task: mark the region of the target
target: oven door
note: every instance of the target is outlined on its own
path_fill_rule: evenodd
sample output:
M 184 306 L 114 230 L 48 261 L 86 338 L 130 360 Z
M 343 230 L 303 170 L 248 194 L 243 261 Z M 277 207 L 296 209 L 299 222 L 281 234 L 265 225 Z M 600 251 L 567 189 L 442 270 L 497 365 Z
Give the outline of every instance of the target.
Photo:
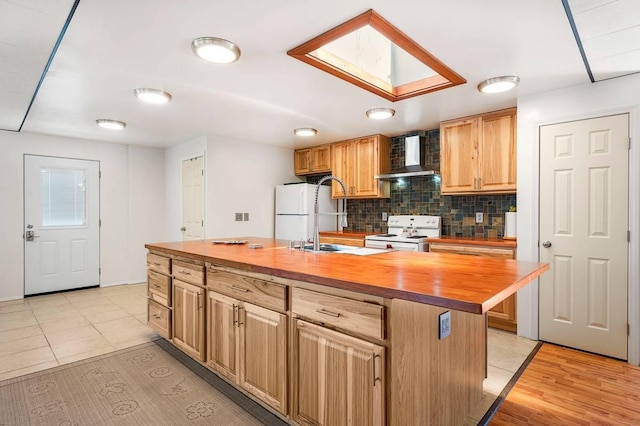
M 387 249 L 391 249 L 399 251 L 420 251 L 420 244 L 416 243 L 399 242 L 368 239 L 365 239 L 365 247 L 370 248 Z

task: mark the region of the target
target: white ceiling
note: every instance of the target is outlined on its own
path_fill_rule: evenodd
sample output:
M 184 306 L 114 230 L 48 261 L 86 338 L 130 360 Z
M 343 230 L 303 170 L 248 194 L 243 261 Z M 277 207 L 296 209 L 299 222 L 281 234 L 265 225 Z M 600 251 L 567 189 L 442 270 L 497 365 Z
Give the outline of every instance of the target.
M 590 82 L 561 0 L 516 1 L 510 0 L 325 0 L 321 1 L 299 0 L 81 0 L 24 124 L 22 131 L 160 147 L 171 146 L 207 134 L 290 148 L 313 145 L 377 133 L 395 136 L 415 130 L 436 128 L 441 120 L 514 106 L 517 97 Z M 372 8 L 466 79 L 468 84 L 393 103 L 285 55 L 288 50 Z M 239 62 L 221 65 L 204 62 L 191 53 L 190 42 L 199 35 L 221 37 L 235 42 L 243 50 Z M 517 90 L 497 95 L 480 94 L 475 87 L 483 79 L 507 74 L 517 74 L 522 80 Z M 143 104 L 131 94 L 136 87 L 161 88 L 173 94 L 173 102 L 163 106 Z M 390 121 L 371 121 L 364 116 L 367 108 L 391 106 L 398 112 Z M 126 121 L 126 130 L 118 132 L 101 129 L 94 123 L 99 117 Z M 18 62 L 20 52 L 15 51 L 15 59 L 23 73 L 42 74 L 42 63 Z M 35 19 L 26 29 L 46 40 L 49 36 L 47 26 Z M 303 139 L 292 134 L 295 127 L 314 127 L 320 132 L 315 137 Z M 0 0 L 0 4 L 49 4 L 50 0 Z M 18 28 L 0 32 L 0 44 L 19 32 Z M 10 104 L 0 97 L 0 109 Z
M 636 0 L 568 0 L 575 25 L 586 56 L 588 65 L 592 73 L 594 81 L 598 81 L 619 76 L 640 72 L 640 1 Z

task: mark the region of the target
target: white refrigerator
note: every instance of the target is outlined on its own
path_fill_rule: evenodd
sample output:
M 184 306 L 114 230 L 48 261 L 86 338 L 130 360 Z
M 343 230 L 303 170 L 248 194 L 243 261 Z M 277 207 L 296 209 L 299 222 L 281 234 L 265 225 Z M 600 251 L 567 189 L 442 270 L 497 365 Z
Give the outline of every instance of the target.
M 317 185 L 302 183 L 276 185 L 275 200 L 275 237 L 279 239 L 308 241 L 313 238 L 314 224 L 314 204 Z M 331 186 L 321 185 L 318 195 L 319 211 L 319 231 L 336 231 L 338 222 L 337 209 L 337 202 L 331 199 Z

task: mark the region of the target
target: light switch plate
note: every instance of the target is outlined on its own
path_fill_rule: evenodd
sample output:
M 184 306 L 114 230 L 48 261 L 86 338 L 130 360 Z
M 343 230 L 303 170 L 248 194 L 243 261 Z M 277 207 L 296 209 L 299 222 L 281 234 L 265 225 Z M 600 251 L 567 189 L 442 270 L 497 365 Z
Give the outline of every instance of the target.
M 243 213 L 235 213 L 235 221 L 243 221 Z
M 475 222 L 478 223 L 483 223 L 483 213 L 481 212 L 477 212 L 476 215 Z
M 382 212 L 382 219 L 383 221 L 387 221 L 388 217 L 388 216 L 387 212 Z
M 245 221 L 249 221 L 249 214 L 250 213 L 246 212 L 244 213 L 243 214 L 243 220 Z
M 441 340 L 447 337 L 451 334 L 451 315 L 449 310 L 439 315 L 439 339 Z

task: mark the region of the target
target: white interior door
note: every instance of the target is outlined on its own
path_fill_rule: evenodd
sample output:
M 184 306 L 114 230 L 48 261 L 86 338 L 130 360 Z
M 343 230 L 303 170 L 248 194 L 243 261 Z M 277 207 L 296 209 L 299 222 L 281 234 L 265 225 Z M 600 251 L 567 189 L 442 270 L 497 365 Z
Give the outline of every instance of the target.
M 181 229 L 184 240 L 204 239 L 204 178 L 203 155 L 189 160 L 184 160 L 182 164 L 182 205 L 183 209 L 182 213 L 183 223 Z
M 24 155 L 24 229 L 25 295 L 30 295 L 99 285 L 99 162 L 30 155 Z
M 622 359 L 627 359 L 628 239 L 628 165 L 629 123 L 628 114 L 624 114 L 540 127 L 540 261 L 550 262 L 551 270 L 540 277 L 539 296 L 539 336 L 542 340 Z

